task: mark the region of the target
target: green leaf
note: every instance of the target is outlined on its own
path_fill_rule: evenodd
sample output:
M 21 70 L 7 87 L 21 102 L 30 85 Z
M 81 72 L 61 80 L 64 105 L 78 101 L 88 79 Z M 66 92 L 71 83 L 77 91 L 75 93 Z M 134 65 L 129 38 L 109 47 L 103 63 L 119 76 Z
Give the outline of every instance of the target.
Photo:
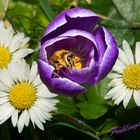
M 111 31 L 115 38 L 117 42 L 118 46 L 122 47 L 122 44 L 123 40 L 129 41 L 128 42 L 130 45 L 131 47 L 135 42 L 135 35 L 133 29 L 125 28 L 109 28 L 110 32 Z
M 104 135 L 102 139 L 103 140 L 116 140 L 114 138 L 107 135 Z
M 64 126 L 69 127 L 76 130 L 81 132 L 92 137 L 93 138 L 97 140 L 100 140 L 100 138 L 94 134 L 88 131 L 85 131 L 74 126 L 73 125 L 61 122 L 57 122 L 59 123 L 55 123 L 52 125 L 60 125 Z
M 78 111 L 77 110 L 77 109 L 73 101 L 73 98 L 69 97 L 61 96 L 59 96 L 57 97 L 60 102 L 57 104 L 57 109 L 58 107 L 57 112 L 59 113 L 71 115 L 69 114 L 73 114 Z
M 85 93 L 86 100 L 77 104 L 78 108 L 79 106 L 80 113 L 84 118 L 89 119 L 98 119 L 96 118 L 100 117 L 106 113 L 108 109 L 108 106 L 107 106 L 103 96 L 106 92 L 105 85 L 105 83 L 103 82 L 101 83 L 97 86 L 94 87 L 88 86 L 85 87 L 89 90 L 87 91 L 89 92 Z
M 39 0 L 39 5 L 48 19 L 50 22 L 53 18 L 54 20 L 54 18 L 56 15 L 54 11 L 52 9 L 49 2 L 47 1 L 49 0 Z
M 140 1 L 138 0 L 112 0 L 115 5 L 117 8 L 121 16 L 126 20 L 131 23 L 135 21 L 136 22 L 140 22 L 140 9 L 139 11 L 140 7 Z
M 79 107 L 81 115 L 85 118 L 88 119 L 98 119 L 96 118 L 100 117 L 106 113 L 108 108 L 105 104 L 102 98 L 96 94 L 93 93 L 94 95 L 92 100 L 87 101 L 79 103 L 76 105 Z
M 118 124 L 116 120 L 112 119 L 106 119 L 102 125 L 98 127 L 98 131 L 100 131 L 100 134 L 106 134 L 110 132 L 112 128 L 113 129 L 114 128 L 118 128 Z
M 54 115 L 52 121 L 48 126 L 48 127 L 56 125 L 60 125 L 72 128 L 73 129 L 81 132 L 90 136 L 95 139 L 99 140 L 101 139 L 97 136 L 97 132 L 89 125 L 88 125 L 84 122 L 80 120 L 75 117 L 67 115 L 61 114 L 57 115 Z

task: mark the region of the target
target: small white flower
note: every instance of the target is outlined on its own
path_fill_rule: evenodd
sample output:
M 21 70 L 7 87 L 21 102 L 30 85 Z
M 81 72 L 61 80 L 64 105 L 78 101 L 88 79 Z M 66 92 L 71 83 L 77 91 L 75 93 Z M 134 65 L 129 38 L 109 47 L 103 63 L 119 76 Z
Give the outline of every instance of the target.
M 37 125 L 42 131 L 44 128 L 42 123 L 44 123 L 52 117 L 51 112 L 55 110 L 56 110 L 55 104 L 59 101 L 53 97 L 55 97 L 58 95 L 51 93 L 48 89 L 41 81 L 39 76 L 36 62 L 34 62 L 31 68 L 23 61 L 18 62 L 9 64 L 7 68 L 0 70 L 0 125 L 11 117 L 11 121 L 14 127 L 17 126 L 20 133 L 23 129 L 24 125 L 28 127 L 30 119 L 33 125 L 33 126 Z
M 29 38 L 27 37 L 25 37 L 24 33 L 19 33 L 15 34 L 15 33 L 11 25 L 10 25 L 7 27 L 5 27 L 3 22 L 1 20 L 0 23 L 0 69 L 2 69 L 8 66 L 8 64 L 12 62 L 16 62 L 23 58 L 29 54 L 33 52 L 33 50 L 25 47 L 25 45 L 29 40 Z
M 123 49 L 119 49 L 119 55 L 117 60 L 116 63 L 113 68 L 113 72 L 109 74 L 108 78 L 112 79 L 109 85 L 111 88 L 105 97 L 105 99 L 113 98 L 111 99 L 115 101 L 113 102 L 118 105 L 122 102 L 123 102 L 123 106 L 126 108 L 132 96 L 137 106 L 140 106 L 140 42 L 137 42 L 136 45 L 135 51 L 135 55 L 133 55 L 132 51 L 128 43 L 124 40 L 123 43 Z

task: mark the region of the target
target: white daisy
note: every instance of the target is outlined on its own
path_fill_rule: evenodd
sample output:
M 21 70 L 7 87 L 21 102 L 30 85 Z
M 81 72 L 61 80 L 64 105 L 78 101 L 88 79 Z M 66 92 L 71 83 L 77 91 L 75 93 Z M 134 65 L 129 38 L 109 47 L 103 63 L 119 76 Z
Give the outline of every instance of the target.
M 8 64 L 12 62 L 16 62 L 23 58 L 29 54 L 33 52 L 33 50 L 25 47 L 26 43 L 30 40 L 29 39 L 28 37 L 25 37 L 24 33 L 19 33 L 15 34 L 15 33 L 11 25 L 10 25 L 7 27 L 5 27 L 3 22 L 1 20 L 0 23 L 0 69 L 2 69 L 8 66 Z
M 113 68 L 113 72 L 109 74 L 108 78 L 112 79 L 109 85 L 111 88 L 110 90 L 105 97 L 105 99 L 113 98 L 111 99 L 115 101 L 113 102 L 118 105 L 122 102 L 123 102 L 123 106 L 126 108 L 132 96 L 137 106 L 140 106 L 140 42 L 137 42 L 136 45 L 135 51 L 135 55 L 133 55 L 132 51 L 129 45 L 126 41 L 123 41 L 123 49 L 119 49 L 119 55 L 117 60 L 116 63 Z
M 0 71 L 0 121 L 0 125 L 11 117 L 11 121 L 14 127 L 17 126 L 20 133 L 23 129 L 24 125 L 27 126 L 29 125 L 29 121 L 30 119 L 34 127 L 36 124 L 42 131 L 44 128 L 42 123 L 45 123 L 46 120 L 50 120 L 51 116 L 52 118 L 51 112 L 55 110 L 56 110 L 55 104 L 59 101 L 53 97 L 56 97 L 56 94 L 51 93 L 48 89 L 41 81 L 38 73 L 37 66 L 36 62 L 34 62 L 31 68 L 23 61 L 20 62 L 12 63 L 8 65 L 8 67 L 1 70 Z

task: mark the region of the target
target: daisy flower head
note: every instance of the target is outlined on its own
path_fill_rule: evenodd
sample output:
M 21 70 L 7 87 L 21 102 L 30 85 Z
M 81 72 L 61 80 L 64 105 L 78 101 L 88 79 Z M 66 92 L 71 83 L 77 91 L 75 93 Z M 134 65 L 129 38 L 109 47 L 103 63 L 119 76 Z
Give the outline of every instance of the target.
M 11 118 L 11 120 L 12 124 L 15 128 L 17 125 L 19 133 L 23 130 L 24 126 L 28 126 L 31 119 L 33 126 L 37 125 L 42 131 L 44 129 L 43 124 L 44 123 L 52 117 L 51 112 L 56 110 L 55 104 L 59 101 L 53 97 L 56 97 L 56 94 L 51 93 L 46 86 L 42 83 L 38 74 L 37 64 L 35 61 L 30 69 L 30 67 L 25 61 L 21 61 L 21 62 L 12 63 L 8 65 L 8 67 L 1 70 L 0 71 L 0 124 L 4 123 L 4 122 L 10 118 Z
M 0 69 L 2 69 L 8 66 L 11 62 L 15 62 L 20 60 L 29 54 L 33 52 L 33 50 L 25 47 L 26 43 L 30 40 L 29 39 L 28 37 L 25 37 L 24 33 L 20 32 L 19 33 L 15 33 L 11 25 L 10 25 L 7 27 L 6 28 L 3 22 L 4 21 L 0 21 Z
M 135 53 L 134 55 L 128 43 L 124 40 L 123 43 L 123 49 L 119 49 L 119 55 L 117 60 L 112 70 L 114 71 L 107 76 L 111 79 L 111 80 L 109 84 L 109 88 L 110 86 L 111 88 L 107 94 L 106 93 L 105 99 L 107 99 L 112 98 L 112 99 L 114 102 L 114 104 L 118 105 L 122 102 L 123 102 L 123 106 L 126 108 L 131 98 L 133 97 L 135 102 L 137 106 L 140 106 L 140 42 L 136 42 Z

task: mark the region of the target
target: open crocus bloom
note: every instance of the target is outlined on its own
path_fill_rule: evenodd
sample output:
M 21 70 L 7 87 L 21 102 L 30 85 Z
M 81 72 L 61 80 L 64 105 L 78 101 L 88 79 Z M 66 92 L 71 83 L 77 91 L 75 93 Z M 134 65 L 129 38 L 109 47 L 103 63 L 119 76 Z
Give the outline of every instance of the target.
M 75 96 L 85 92 L 87 90 L 80 84 L 87 83 L 93 85 L 95 84 L 106 76 L 112 68 L 117 58 L 118 54 L 118 50 L 117 45 L 112 35 L 108 30 L 101 26 L 94 28 L 99 18 L 96 14 L 89 10 L 81 8 L 74 8 L 72 9 L 66 10 L 61 13 L 50 23 L 46 30 L 41 42 L 40 57 L 38 61 L 38 65 L 40 76 L 42 80 L 51 91 L 58 94 L 62 94 L 71 96 Z

